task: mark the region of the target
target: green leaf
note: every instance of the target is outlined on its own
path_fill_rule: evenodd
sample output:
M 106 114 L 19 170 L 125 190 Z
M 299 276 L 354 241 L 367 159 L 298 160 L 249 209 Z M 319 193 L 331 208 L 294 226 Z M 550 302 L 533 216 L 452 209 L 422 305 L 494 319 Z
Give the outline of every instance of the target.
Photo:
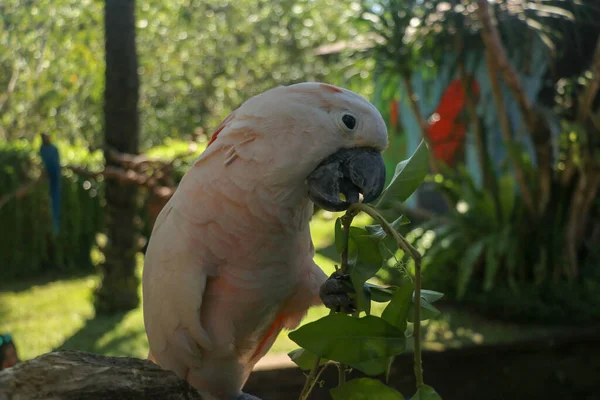
M 359 259 L 364 260 L 376 260 L 380 258 L 379 250 L 377 246 L 377 241 L 370 237 L 366 229 L 361 228 L 352 226 L 350 230 L 350 238 L 355 241 L 359 248 Z
M 485 264 L 484 283 L 484 290 L 488 291 L 492 289 L 497 272 L 500 264 L 499 259 L 501 252 L 499 251 L 500 241 L 502 238 L 497 238 L 493 235 L 488 241 L 485 254 L 486 258 Z
M 360 289 L 362 289 L 361 291 L 362 295 L 358 296 L 357 297 L 357 311 L 360 312 L 360 311 L 364 311 L 366 315 L 370 315 L 371 311 L 371 294 L 370 289 L 363 285 Z M 355 292 L 356 291 L 357 287 L 354 287 Z
M 437 316 L 441 313 L 436 307 L 432 305 L 421 296 L 420 309 L 420 320 L 422 321 L 427 320 L 433 318 Z M 407 318 L 409 322 L 414 323 L 415 319 L 414 318 L 414 301 L 413 301 L 409 310 Z
M 516 185 L 514 177 L 510 174 L 505 174 L 499 179 L 498 184 L 499 188 L 498 189 L 500 199 L 500 203 L 502 214 L 504 221 L 509 221 L 513 211 L 515 205 L 516 195 L 516 191 L 515 187 Z
M 412 304 L 414 285 L 410 284 L 406 284 L 398 288 L 395 292 L 392 299 L 382 313 L 382 318 L 399 329 L 404 332 L 407 326 L 407 317 Z
M 425 299 L 421 298 L 420 306 L 426 311 L 430 312 L 433 316 L 441 314 L 440 313 L 440 311 L 434 306 L 427 301 Z
M 541 17 L 542 16 L 553 15 L 557 17 L 562 17 L 568 20 L 574 20 L 575 16 L 572 12 L 565 8 L 562 7 L 547 5 L 533 3 L 528 3 L 528 8 L 537 11 Z
M 339 387 L 329 390 L 333 400 L 387 400 L 404 400 L 402 394 L 378 380 L 367 378 L 359 378 L 351 380 Z
M 367 298 L 367 293 L 364 289 L 365 282 L 376 274 L 383 264 L 383 259 L 377 242 L 369 236 L 366 230 L 359 228 L 352 227 L 350 234 L 357 246 L 358 250 L 358 257 L 355 264 L 350 269 L 350 277 L 357 297 L 358 311 L 365 311 L 368 315 L 370 311 L 370 299 Z
M 493 225 L 498 221 L 496 211 L 496 207 L 492 195 L 489 191 L 480 192 L 480 197 L 476 205 L 476 209 L 480 218 L 484 218 L 488 221 Z
M 425 300 L 429 303 L 433 303 L 442 298 L 444 295 L 443 293 L 435 291 L 422 289 L 421 292 L 421 298 Z
M 507 248 L 511 248 L 511 251 L 506 253 L 506 266 L 508 274 L 507 278 L 509 285 L 513 292 L 518 292 L 518 287 L 516 279 L 517 262 L 519 258 L 520 246 L 518 239 L 514 238 L 507 238 Z
M 383 192 L 375 204 L 376 208 L 384 208 L 388 207 L 395 202 L 403 202 L 417 189 L 427 174 L 429 166 L 429 151 L 424 141 L 421 141 L 414 154 L 408 159 L 398 164 L 393 178 L 388 186 Z
M 372 300 L 379 303 L 383 303 L 387 302 L 391 300 L 395 292 L 399 287 L 395 286 L 384 287 L 373 284 L 367 282 L 365 285 L 370 291 Z
M 369 360 L 358 363 L 349 364 L 351 367 L 360 371 L 369 376 L 378 376 L 387 373 L 391 366 L 394 357 L 385 357 L 385 358 Z
M 463 257 L 459 265 L 458 270 L 458 298 L 462 298 L 464 295 L 469 282 L 473 273 L 474 268 L 475 264 L 480 257 L 485 245 L 485 240 L 480 240 L 468 248 Z
M 305 349 L 300 348 L 292 351 L 287 354 L 293 362 L 302 370 L 310 370 L 313 366 L 317 357 L 316 355 L 305 350 Z M 328 360 L 321 357 L 319 365 L 325 364 Z
M 355 240 L 351 237 L 350 236 L 348 243 L 348 266 L 351 267 L 355 265 L 356 265 L 358 258 L 358 246 Z
M 534 268 L 534 280 L 536 285 L 540 285 L 545 280 L 548 273 L 548 259 L 547 252 L 543 249 L 539 249 L 539 256 L 538 260 L 535 264 L 533 270 Z
M 386 233 L 380 225 L 369 225 L 365 227 L 370 237 L 378 241 L 382 241 L 387 235 Z M 397 230 L 401 226 L 409 224 L 410 220 L 406 216 L 402 215 L 390 224 L 393 228 Z
M 405 333 L 381 318 L 373 316 L 368 316 L 361 318 L 356 318 L 343 314 L 336 313 L 307 324 L 290 333 L 289 338 L 306 350 L 327 359 L 351 365 L 360 363 L 369 360 L 374 360 L 401 354 L 405 349 Z
M 412 400 L 442 400 L 441 396 L 431 387 L 427 385 L 423 385 L 416 393 L 411 399 Z

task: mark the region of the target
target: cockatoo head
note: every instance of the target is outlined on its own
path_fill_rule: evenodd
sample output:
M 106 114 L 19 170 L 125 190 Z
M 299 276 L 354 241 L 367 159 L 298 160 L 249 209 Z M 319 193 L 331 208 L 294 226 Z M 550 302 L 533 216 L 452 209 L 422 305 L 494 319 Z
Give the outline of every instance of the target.
M 388 141 L 386 125 L 381 115 L 375 107 L 363 97 L 351 91 L 323 83 L 307 82 L 271 89 L 246 101 L 225 120 L 221 127 L 226 126 L 232 131 L 243 132 L 243 141 L 254 150 L 246 152 L 253 154 L 245 159 L 260 161 L 261 167 L 260 178 L 270 184 L 285 187 L 302 186 L 312 201 L 321 208 L 331 211 L 341 211 L 347 209 L 351 204 L 359 201 L 359 195 L 363 195 L 363 201 L 368 202 L 375 200 L 381 194 L 385 181 L 385 168 L 381 152 L 387 147 Z M 225 144 L 225 140 L 213 135 L 212 142 Z

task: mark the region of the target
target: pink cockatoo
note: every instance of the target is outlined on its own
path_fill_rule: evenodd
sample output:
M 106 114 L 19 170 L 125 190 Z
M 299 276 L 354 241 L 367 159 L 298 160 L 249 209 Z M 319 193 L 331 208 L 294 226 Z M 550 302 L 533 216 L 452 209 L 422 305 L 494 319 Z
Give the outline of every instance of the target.
M 314 251 L 309 226 L 314 204 L 331 211 L 345 210 L 361 196 L 366 203 L 380 196 L 385 180 L 385 168 L 381 154 L 388 142 L 385 123 L 375 107 L 356 93 L 327 84 L 309 82 L 271 89 L 248 100 L 223 121 L 213 135 L 209 145 L 185 175 L 173 196 L 160 213 L 153 230 L 147 250 L 143 275 L 143 309 L 151 359 L 185 379 L 208 399 L 229 400 L 248 396 L 240 391 L 257 361 L 265 355 L 282 329 L 293 329 L 298 325 L 310 306 L 325 303 L 328 307 L 349 306 L 350 297 L 336 289 L 319 292 L 327 277 L 313 261 Z

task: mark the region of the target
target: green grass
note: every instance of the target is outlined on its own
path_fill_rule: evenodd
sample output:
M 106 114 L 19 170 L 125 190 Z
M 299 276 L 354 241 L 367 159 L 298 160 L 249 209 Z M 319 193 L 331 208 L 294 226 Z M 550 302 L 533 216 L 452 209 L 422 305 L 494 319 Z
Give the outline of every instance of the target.
M 148 352 L 141 308 L 123 314 L 95 317 L 92 302 L 92 295 L 98 281 L 96 275 L 63 279 L 41 278 L 34 282 L 0 283 L 0 333 L 11 333 L 18 347 L 21 358 L 26 360 L 55 349 L 77 349 L 107 355 L 145 358 Z M 436 319 L 424 322 L 425 340 L 424 348 L 436 350 L 473 344 L 501 342 L 548 333 L 548 328 L 526 327 L 486 320 L 455 308 L 445 307 L 443 314 Z M 316 262 L 329 274 L 334 271 L 333 230 L 334 213 L 321 213 L 312 223 L 313 237 L 317 251 Z M 297 347 L 284 332 L 279 336 L 270 353 L 288 352 Z M 329 313 L 324 307 L 315 307 L 310 310 L 303 323 L 313 321 Z M 376 303 L 372 313 L 380 314 L 384 306 Z M 100 256 L 94 253 L 94 258 L 100 261 Z M 361 218 L 358 222 L 365 222 L 369 220 Z

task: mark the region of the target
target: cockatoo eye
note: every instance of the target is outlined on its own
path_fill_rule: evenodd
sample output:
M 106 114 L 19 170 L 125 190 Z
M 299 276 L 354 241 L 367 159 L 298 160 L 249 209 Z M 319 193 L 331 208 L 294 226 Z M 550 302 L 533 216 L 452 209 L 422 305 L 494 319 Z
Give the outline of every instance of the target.
M 347 128 L 350 130 L 354 130 L 354 129 L 356 126 L 356 118 L 353 116 L 349 114 L 344 114 L 342 117 L 342 122 L 345 126 Z

